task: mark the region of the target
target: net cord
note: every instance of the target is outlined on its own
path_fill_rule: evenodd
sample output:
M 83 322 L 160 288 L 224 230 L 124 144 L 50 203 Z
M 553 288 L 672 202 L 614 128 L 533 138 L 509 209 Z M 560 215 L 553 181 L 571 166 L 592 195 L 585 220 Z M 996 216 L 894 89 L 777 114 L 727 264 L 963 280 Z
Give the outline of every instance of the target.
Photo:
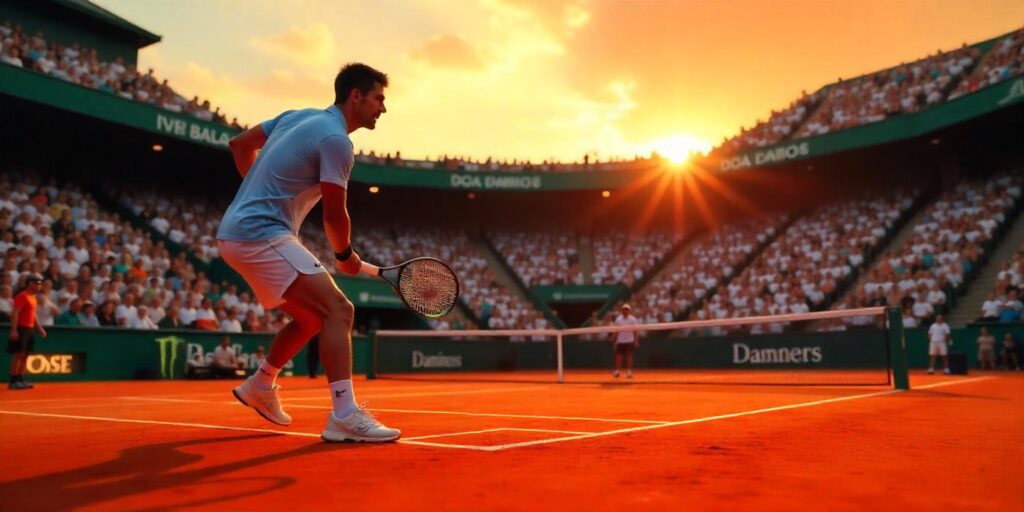
M 478 336 L 482 337 L 505 336 L 552 336 L 559 340 L 564 336 L 590 334 L 617 333 L 627 331 L 638 331 L 645 332 L 652 331 L 722 327 L 768 323 L 810 321 L 861 316 L 881 316 L 886 312 L 887 307 L 871 307 L 865 308 L 835 310 L 805 313 L 746 317 L 645 324 L 638 324 L 634 326 L 599 326 L 563 329 L 485 330 L 379 330 L 375 332 L 378 336 L 423 337 L 467 337 Z

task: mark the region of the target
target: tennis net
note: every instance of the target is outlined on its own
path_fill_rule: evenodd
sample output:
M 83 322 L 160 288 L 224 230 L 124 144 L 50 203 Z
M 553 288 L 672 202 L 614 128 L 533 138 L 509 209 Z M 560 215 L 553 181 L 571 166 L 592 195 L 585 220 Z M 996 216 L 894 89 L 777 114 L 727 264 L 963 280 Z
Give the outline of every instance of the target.
M 370 378 L 473 380 L 519 382 L 616 383 L 688 383 L 778 385 L 866 385 L 906 387 L 902 324 L 898 309 L 880 307 L 783 315 L 630 325 L 608 325 L 559 330 L 377 331 L 374 337 Z M 633 347 L 622 347 L 628 339 L 638 340 Z M 630 356 L 634 365 L 627 369 Z

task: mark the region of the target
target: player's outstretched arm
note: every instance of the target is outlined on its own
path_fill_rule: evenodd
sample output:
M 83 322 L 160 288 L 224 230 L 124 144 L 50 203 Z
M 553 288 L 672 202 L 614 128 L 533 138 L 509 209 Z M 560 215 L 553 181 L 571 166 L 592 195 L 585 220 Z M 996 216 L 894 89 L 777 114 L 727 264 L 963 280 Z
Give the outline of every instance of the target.
M 244 178 L 254 163 L 258 154 L 258 150 L 262 148 L 267 139 L 267 135 L 264 131 L 261 125 L 257 124 L 236 136 L 229 141 L 229 146 L 237 169 Z
M 343 187 L 333 183 L 321 182 L 321 189 L 323 205 L 323 218 L 325 233 L 334 253 L 348 253 L 347 260 L 337 262 L 337 268 L 344 273 L 352 275 L 358 274 L 361 266 L 361 259 L 351 248 L 351 220 L 347 208 L 347 190 Z

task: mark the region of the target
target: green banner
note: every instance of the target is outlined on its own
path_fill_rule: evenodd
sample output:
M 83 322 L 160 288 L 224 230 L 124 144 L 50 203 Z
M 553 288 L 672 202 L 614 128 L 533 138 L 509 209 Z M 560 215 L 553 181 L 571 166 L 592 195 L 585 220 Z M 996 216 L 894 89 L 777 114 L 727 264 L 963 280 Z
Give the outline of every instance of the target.
M 823 135 L 781 143 L 773 146 L 737 154 L 714 161 L 709 161 L 704 165 L 724 171 L 767 167 L 778 164 L 859 148 L 888 143 L 915 137 L 983 115 L 1024 101 L 1024 77 L 1017 77 L 946 102 L 914 114 L 905 114 L 878 122 Z
M 635 356 L 636 366 L 642 368 L 723 369 L 758 371 L 785 369 L 878 370 L 880 383 L 887 383 L 888 341 L 883 330 L 865 329 L 844 332 L 654 338 L 643 338 Z M 380 373 L 528 370 L 556 369 L 556 345 L 550 342 L 510 341 L 506 339 L 412 338 L 388 337 L 377 340 L 377 368 Z M 565 369 L 591 369 L 612 368 L 613 352 L 609 343 L 581 340 L 571 337 L 564 340 Z
M 548 304 L 557 303 L 586 303 L 605 302 L 617 294 L 626 290 L 626 286 L 619 284 L 612 285 L 549 285 L 535 286 L 530 289 L 543 301 Z
M 0 65 L 0 92 L 5 94 L 127 126 L 169 136 L 209 147 L 227 149 L 228 140 L 238 131 L 228 127 L 200 120 L 188 115 L 180 114 L 67 82 L 31 71 L 8 65 Z
M 255 370 L 251 356 L 259 345 L 268 353 L 273 335 L 266 333 L 222 333 L 202 331 L 139 331 L 116 328 L 77 328 L 52 326 L 47 328 L 48 338 L 36 338 L 36 353 L 30 356 L 27 366 L 27 379 L 34 381 L 89 381 L 143 379 L 175 379 L 184 377 L 189 361 L 205 360 L 219 344 L 223 336 L 228 336 L 237 356 L 246 363 L 249 371 Z M 357 337 L 353 342 L 353 360 L 356 373 L 364 373 L 368 363 L 369 340 Z M 306 347 L 282 369 L 287 374 L 304 375 L 308 373 L 306 363 Z M 0 360 L 0 378 L 7 380 L 11 355 L 5 354 Z

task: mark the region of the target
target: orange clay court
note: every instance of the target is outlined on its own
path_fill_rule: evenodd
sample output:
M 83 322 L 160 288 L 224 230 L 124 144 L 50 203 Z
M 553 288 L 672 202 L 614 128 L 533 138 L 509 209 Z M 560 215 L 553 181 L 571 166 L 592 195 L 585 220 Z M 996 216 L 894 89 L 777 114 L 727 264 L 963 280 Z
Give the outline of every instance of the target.
M 300 378 L 283 378 L 285 406 L 295 419 L 291 428 L 274 427 L 231 398 L 232 381 L 44 384 L 32 396 L 0 391 L 0 502 L 3 510 L 461 510 L 881 510 L 1024 510 L 1024 486 L 1011 461 L 1024 461 L 1024 374 L 979 372 L 969 376 L 932 376 L 914 371 L 907 393 L 886 387 L 687 385 L 655 383 L 657 374 L 644 384 L 520 382 L 447 381 L 357 380 L 357 397 L 388 424 L 404 429 L 402 441 L 393 445 L 325 444 L 318 439 L 330 404 L 321 382 Z

